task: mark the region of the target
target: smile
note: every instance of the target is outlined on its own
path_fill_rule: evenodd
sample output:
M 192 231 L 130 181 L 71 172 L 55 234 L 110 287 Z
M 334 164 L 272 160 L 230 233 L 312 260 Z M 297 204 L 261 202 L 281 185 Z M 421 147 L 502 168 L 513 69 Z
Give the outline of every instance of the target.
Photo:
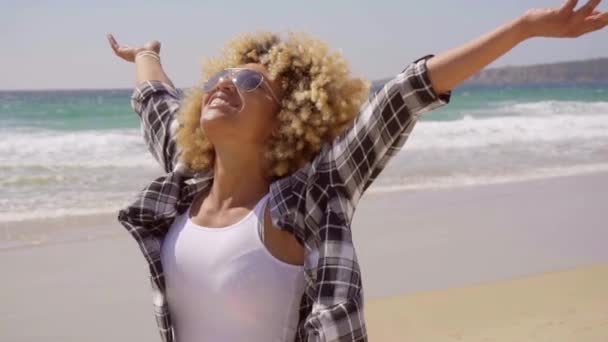
M 237 107 L 233 105 L 224 99 L 217 97 L 208 103 L 207 107 L 210 108 L 225 107 L 234 108 L 236 109 Z

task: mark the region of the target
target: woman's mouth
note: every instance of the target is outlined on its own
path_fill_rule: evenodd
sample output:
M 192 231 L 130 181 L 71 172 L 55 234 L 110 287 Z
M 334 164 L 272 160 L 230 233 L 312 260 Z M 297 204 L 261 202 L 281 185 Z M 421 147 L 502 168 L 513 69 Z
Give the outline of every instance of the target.
M 233 110 L 237 110 L 240 108 L 235 104 L 230 102 L 225 96 L 219 95 L 220 96 L 215 96 L 210 100 L 206 106 L 206 108 L 212 109 L 216 108 L 221 109 L 221 108 Z
M 232 105 L 227 101 L 221 98 L 217 97 L 216 96 L 208 105 L 208 107 L 212 108 L 217 107 L 222 107 L 226 106 L 231 107 L 236 107 Z

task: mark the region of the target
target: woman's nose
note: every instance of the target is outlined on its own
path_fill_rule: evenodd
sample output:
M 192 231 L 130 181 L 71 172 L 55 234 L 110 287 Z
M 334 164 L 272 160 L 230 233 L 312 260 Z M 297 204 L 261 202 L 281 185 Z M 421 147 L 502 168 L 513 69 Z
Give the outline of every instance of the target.
M 234 91 L 236 87 L 233 81 L 233 79 L 231 75 L 224 77 L 219 80 L 217 85 L 218 89 Z

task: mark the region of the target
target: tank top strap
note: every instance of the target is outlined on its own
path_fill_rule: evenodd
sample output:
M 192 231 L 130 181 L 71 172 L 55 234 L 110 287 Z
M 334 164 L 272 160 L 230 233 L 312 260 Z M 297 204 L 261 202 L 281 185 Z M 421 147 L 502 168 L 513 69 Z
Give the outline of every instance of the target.
M 260 238 L 263 243 L 265 242 L 264 237 L 265 218 L 266 206 L 268 202 L 271 193 L 267 193 L 267 194 L 263 196 L 261 200 L 257 203 L 254 209 L 255 215 L 259 218 L 258 223 L 258 233 Z

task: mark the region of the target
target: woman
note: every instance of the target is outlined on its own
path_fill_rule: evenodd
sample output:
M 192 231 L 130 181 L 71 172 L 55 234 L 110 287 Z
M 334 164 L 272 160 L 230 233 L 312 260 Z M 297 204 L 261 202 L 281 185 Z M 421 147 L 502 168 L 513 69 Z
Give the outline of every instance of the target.
M 437 56 L 427 55 L 410 64 L 379 92 L 367 100 L 367 82 L 350 76 L 342 56 L 330 53 L 323 43 L 303 35 L 292 35 L 283 40 L 271 33 L 239 37 L 230 44 L 220 58 L 207 62 L 203 84 L 189 91 L 182 101 L 160 65 L 160 42 L 151 42 L 141 47 L 121 46 L 109 35 L 110 44 L 118 56 L 136 64 L 138 85 L 132 97 L 132 105 L 141 118 L 144 137 L 151 152 L 167 173 L 147 186 L 131 205 L 119 212 L 119 220 L 137 240 L 150 268 L 156 316 L 163 341 L 367 341 L 363 309 L 362 281 L 349 227 L 357 201 L 390 159 L 405 142 L 420 114 L 449 103 L 450 90 L 521 42 L 531 37 L 577 37 L 608 25 L 608 13 L 595 12 L 600 0 L 592 0 L 576 10 L 577 0 L 569 0 L 559 8 L 529 10 L 520 17 L 475 40 Z

